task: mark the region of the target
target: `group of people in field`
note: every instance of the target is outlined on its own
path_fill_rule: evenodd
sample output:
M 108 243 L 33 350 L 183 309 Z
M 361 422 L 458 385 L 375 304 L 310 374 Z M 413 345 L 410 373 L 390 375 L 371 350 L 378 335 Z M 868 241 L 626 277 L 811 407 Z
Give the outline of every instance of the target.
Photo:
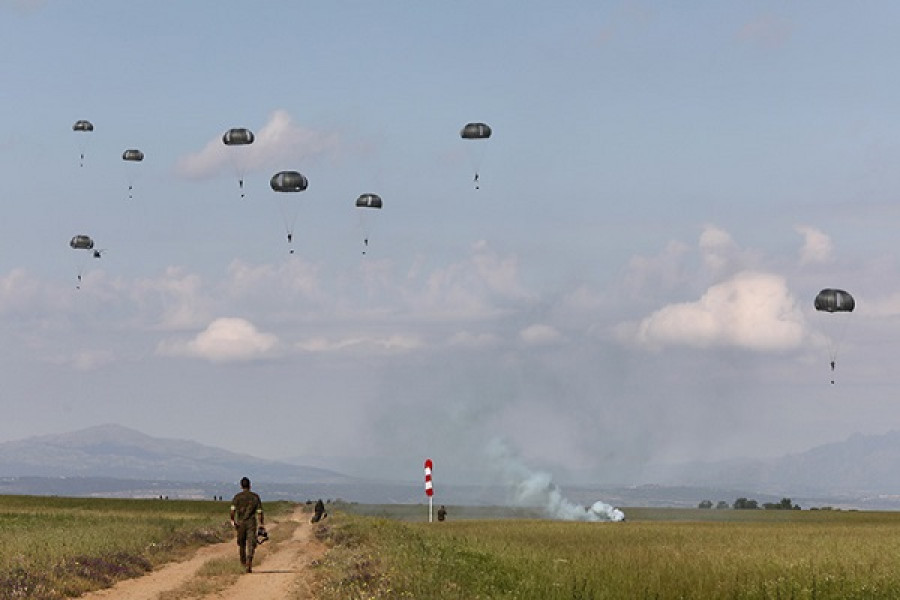
M 230 522 L 236 533 L 236 539 L 239 549 L 240 562 L 247 573 L 252 573 L 253 561 L 256 547 L 268 539 L 268 534 L 265 528 L 265 520 L 262 502 L 259 495 L 252 491 L 250 479 L 244 476 L 240 481 L 241 490 L 233 497 L 230 508 Z M 317 523 L 328 516 L 323 499 L 318 499 L 314 505 L 311 523 Z M 438 521 L 444 521 L 447 516 L 447 510 L 442 504 L 437 512 Z

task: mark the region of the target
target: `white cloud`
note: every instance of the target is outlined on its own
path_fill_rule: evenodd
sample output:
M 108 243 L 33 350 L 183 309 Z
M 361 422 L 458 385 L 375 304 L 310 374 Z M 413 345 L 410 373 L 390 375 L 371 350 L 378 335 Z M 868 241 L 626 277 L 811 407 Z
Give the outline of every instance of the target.
M 2 0 L 0 3 L 0 7 L 9 7 L 16 11 L 24 13 L 36 11 L 43 8 L 48 2 L 48 0 Z
M 370 352 L 370 351 L 395 353 L 412 351 L 424 347 L 424 342 L 420 337 L 413 335 L 404 335 L 396 334 L 391 336 L 381 337 L 369 337 L 365 336 L 336 339 L 331 339 L 324 337 L 309 338 L 298 343 L 297 348 L 305 352 L 318 353 L 350 351 L 357 350 L 363 352 Z
M 414 314 L 434 319 L 477 319 L 495 316 L 509 309 L 510 304 L 517 306 L 529 300 L 530 295 L 519 280 L 518 261 L 514 256 L 501 256 L 482 241 L 475 244 L 470 258 L 425 273 L 418 266 L 411 270 L 406 282 L 407 287 L 396 292 L 403 293 L 409 310 Z M 416 290 L 414 283 L 417 278 L 423 279 L 422 287 Z
M 176 172 L 183 177 L 194 179 L 204 179 L 224 171 L 237 170 L 243 172 L 255 171 L 265 168 L 275 169 L 285 164 L 303 164 L 311 159 L 329 155 L 337 155 L 343 147 L 340 137 L 336 132 L 315 131 L 296 124 L 286 110 L 278 109 L 271 114 L 266 124 L 255 133 L 255 139 L 252 144 L 238 147 L 228 147 L 220 140 L 224 131 L 211 140 L 198 152 L 184 156 L 176 162 Z
M 707 269 L 714 273 L 722 272 L 732 264 L 741 251 L 728 232 L 713 225 L 707 225 L 702 232 L 699 241 L 699 246 L 703 262 Z
M 651 293 L 651 289 L 657 287 L 665 290 L 669 290 L 684 282 L 685 276 L 683 262 L 689 251 L 688 245 L 677 241 L 670 241 L 660 254 L 652 257 L 634 256 L 629 260 L 624 282 L 625 288 L 635 296 L 644 296 Z
M 143 313 L 152 315 L 150 318 L 156 321 L 156 327 L 165 330 L 191 329 L 209 321 L 212 308 L 212 300 L 204 290 L 203 280 L 197 275 L 190 273 L 179 267 L 168 267 L 159 278 L 137 280 L 130 289 L 131 299 Z
M 214 362 L 247 361 L 270 356 L 279 343 L 276 336 L 258 331 L 254 325 L 245 319 L 237 318 L 220 318 L 213 321 L 207 328 L 189 341 L 169 341 L 160 343 L 158 350 L 160 354 L 174 356 L 185 356 L 205 359 Z
M 451 336 L 448 343 L 452 346 L 458 346 L 471 348 L 486 347 L 497 345 L 500 341 L 499 337 L 493 334 L 487 333 L 475 333 L 467 331 L 463 331 L 455 333 Z
M 114 355 L 111 351 L 97 350 L 80 350 L 71 358 L 70 362 L 75 369 L 82 371 L 90 371 L 113 363 L 115 359 Z
M 782 46 L 791 38 L 793 27 L 789 21 L 766 13 L 746 23 L 739 30 L 737 36 L 742 41 L 755 44 L 769 48 L 777 48 Z
M 818 263 L 827 262 L 832 256 L 833 246 L 831 238 L 826 234 L 816 228 L 808 226 L 796 226 L 795 229 L 805 240 L 800 252 L 800 264 Z
M 522 341 L 528 345 L 535 346 L 555 344 L 563 339 L 562 334 L 552 326 L 544 324 L 533 324 L 520 331 L 519 336 Z
M 640 322 L 634 333 L 636 342 L 652 347 L 683 345 L 698 347 L 731 346 L 760 351 L 790 349 L 802 344 L 805 334 L 804 320 L 801 310 L 787 288 L 784 278 L 777 275 L 758 272 L 742 272 L 728 280 L 710 287 L 698 301 L 669 305 L 657 311 Z

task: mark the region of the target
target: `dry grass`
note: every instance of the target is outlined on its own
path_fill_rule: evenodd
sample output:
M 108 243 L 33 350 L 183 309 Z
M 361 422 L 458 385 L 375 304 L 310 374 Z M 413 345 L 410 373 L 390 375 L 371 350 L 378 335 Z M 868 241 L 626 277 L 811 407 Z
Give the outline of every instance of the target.
M 0 586 L 5 598 L 28 598 L 36 600 L 55 600 L 76 596 L 91 590 L 107 587 L 119 580 L 143 574 L 158 564 L 179 558 L 200 546 L 229 539 L 234 535 L 227 521 L 228 504 L 223 502 L 100 499 L 12 496 L 0 496 Z M 289 507 L 286 503 L 271 503 L 266 509 L 272 513 L 286 512 Z
M 572 523 L 534 520 L 449 522 L 440 524 L 408 523 L 340 514 L 320 533 L 334 545 L 321 569 L 323 598 L 427 598 L 644 599 L 834 599 L 894 599 L 900 597 L 900 513 L 722 511 L 718 514 L 703 513 L 690 520 L 691 511 L 668 513 L 672 520 L 631 520 L 625 523 Z

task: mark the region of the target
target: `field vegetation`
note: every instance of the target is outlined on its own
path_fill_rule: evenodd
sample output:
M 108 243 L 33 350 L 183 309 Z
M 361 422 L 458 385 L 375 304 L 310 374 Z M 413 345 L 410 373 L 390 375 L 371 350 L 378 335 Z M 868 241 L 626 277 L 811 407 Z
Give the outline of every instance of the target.
M 515 599 L 799 599 L 900 599 L 900 513 L 881 512 L 647 509 L 626 509 L 626 523 L 580 523 L 529 519 L 451 520 L 441 523 L 426 523 L 418 506 L 403 520 L 338 512 L 316 532 L 333 547 L 321 565 L 322 599 L 382 598 Z
M 117 580 L 143 574 L 159 564 L 182 557 L 184 553 L 202 545 L 231 539 L 233 534 L 228 523 L 228 503 L 208 501 L 101 499 L 22 496 L 0 496 L 0 589 L 3 599 L 26 598 L 38 600 L 54 600 L 73 597 L 90 590 L 107 587 Z M 284 503 L 266 503 L 266 511 L 272 515 L 286 512 L 291 505 Z

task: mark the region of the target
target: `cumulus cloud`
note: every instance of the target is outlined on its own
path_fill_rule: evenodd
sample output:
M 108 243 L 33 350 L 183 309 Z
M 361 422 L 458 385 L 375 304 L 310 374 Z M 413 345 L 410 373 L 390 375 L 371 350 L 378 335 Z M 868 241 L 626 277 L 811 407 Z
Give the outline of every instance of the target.
M 474 244 L 471 256 L 467 259 L 424 273 L 418 266 L 409 272 L 404 288 L 396 290 L 404 299 L 411 313 L 435 319 L 475 319 L 495 316 L 507 310 L 511 304 L 518 305 L 529 300 L 530 295 L 519 280 L 518 259 L 514 256 L 501 256 L 484 241 Z M 416 281 L 422 279 L 421 286 L 417 288 Z
M 728 280 L 710 287 L 698 301 L 668 305 L 641 321 L 634 332 L 634 340 L 641 344 L 652 347 L 682 345 L 705 348 L 717 346 L 729 346 L 761 351 L 790 349 L 800 345 L 805 335 L 804 319 L 798 304 L 789 291 L 783 276 L 760 272 L 741 272 Z
M 715 274 L 725 270 L 733 263 L 741 251 L 729 233 L 713 225 L 707 225 L 702 232 L 699 241 L 699 247 L 704 265 L 709 270 Z
M 424 347 L 425 343 L 419 336 L 395 334 L 383 337 L 366 336 L 330 339 L 325 337 L 310 338 L 298 343 L 296 347 L 303 351 L 313 353 L 336 352 L 351 350 L 356 350 L 368 352 L 373 351 L 397 353 L 412 351 Z
M 520 331 L 519 337 L 526 345 L 537 346 L 555 344 L 563 339 L 562 334 L 555 328 L 549 325 L 543 324 L 533 324 Z
M 795 229 L 804 239 L 804 243 L 800 251 L 800 264 L 818 263 L 827 262 L 832 256 L 833 246 L 831 238 L 826 234 L 816 228 L 809 226 L 796 226 Z
M 644 296 L 653 292 L 654 288 L 665 290 L 670 290 L 683 282 L 685 276 L 683 263 L 690 249 L 688 245 L 677 241 L 670 241 L 659 255 L 650 257 L 642 256 L 634 256 L 629 260 L 624 281 L 625 288 L 636 296 Z
M 204 179 L 235 168 L 242 172 L 256 171 L 263 168 L 275 168 L 284 163 L 302 163 L 310 159 L 338 155 L 343 145 L 338 133 L 313 130 L 297 124 L 286 110 L 278 109 L 273 112 L 264 126 L 256 132 L 253 144 L 237 147 L 229 147 L 222 143 L 220 134 L 210 141 L 198 152 L 181 157 L 176 164 L 176 173 L 189 179 Z
M 453 334 L 448 341 L 449 345 L 454 346 L 473 348 L 494 346 L 500 343 L 500 339 L 497 335 L 488 333 L 475 333 L 467 331 L 462 331 Z
M 154 316 L 157 328 L 167 330 L 191 329 L 209 321 L 213 301 L 205 290 L 202 279 L 198 275 L 191 273 L 180 267 L 168 267 L 160 277 L 137 280 L 128 290 L 132 300 L 142 313 Z
M 782 46 L 791 38 L 793 27 L 789 21 L 772 15 L 766 14 L 745 23 L 739 30 L 737 34 L 738 39 L 745 42 L 769 48 L 777 48 Z
M 245 319 L 237 318 L 220 318 L 213 321 L 207 328 L 192 339 L 185 341 L 164 341 L 157 347 L 160 354 L 172 356 L 184 356 L 204 359 L 214 362 L 249 361 L 266 357 L 272 354 L 279 342 L 276 336 L 258 331 L 254 325 Z
M 16 11 L 25 13 L 26 12 L 32 12 L 43 8 L 47 4 L 47 0 L 0 0 L 0 7 L 9 7 Z

